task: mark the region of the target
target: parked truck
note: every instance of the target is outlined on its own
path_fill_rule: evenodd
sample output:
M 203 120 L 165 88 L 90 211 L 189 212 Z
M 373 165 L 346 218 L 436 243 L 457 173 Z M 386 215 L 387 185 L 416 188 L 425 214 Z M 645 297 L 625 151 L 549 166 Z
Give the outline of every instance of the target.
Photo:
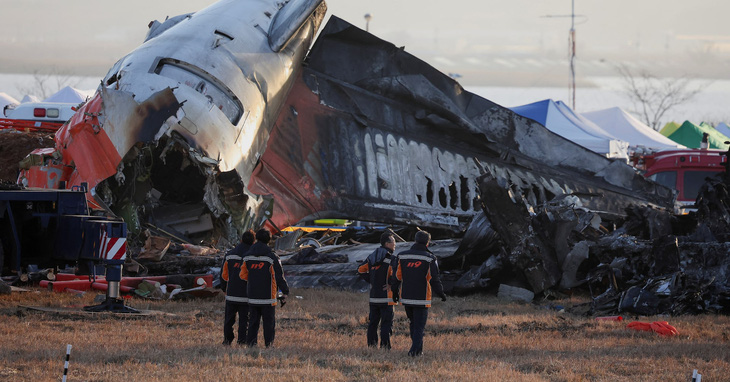
M 660 184 L 677 190 L 677 201 L 690 209 L 694 204 L 699 192 L 707 177 L 713 177 L 725 171 L 727 166 L 727 152 L 722 150 L 704 149 L 685 149 L 683 150 L 665 150 L 643 155 L 634 159 L 634 166 L 640 170 L 644 171 L 644 176 Z
M 104 265 L 108 285 L 106 301 L 101 305 L 90 307 L 86 310 L 110 310 L 120 312 L 130 312 L 134 310 L 125 307 L 119 293 L 119 281 L 121 280 L 122 266 L 126 258 L 126 225 L 123 220 L 90 214 L 86 198 L 86 188 L 84 184 L 69 190 L 63 189 L 24 189 L 20 186 L 13 186 L 0 190 L 0 262 L 3 274 L 20 276 L 29 268 L 35 266 L 42 268 L 64 266 L 70 264 L 81 269 L 82 274 L 87 274 L 94 278 L 96 265 Z

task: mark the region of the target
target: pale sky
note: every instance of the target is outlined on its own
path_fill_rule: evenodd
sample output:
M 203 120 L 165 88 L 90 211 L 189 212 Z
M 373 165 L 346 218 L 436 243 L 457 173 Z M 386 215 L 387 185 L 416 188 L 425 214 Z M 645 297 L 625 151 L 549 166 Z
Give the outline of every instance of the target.
M 545 16 L 565 16 L 571 13 L 571 0 L 452 0 L 448 2 L 425 0 L 331 0 L 326 2 L 330 12 L 364 29 L 366 13 L 371 13 L 370 32 L 407 50 L 444 71 L 452 69 L 473 73 L 485 59 L 500 60 L 512 57 L 537 59 L 534 70 L 539 71 L 542 59 L 566 59 L 570 18 Z M 0 72 L 31 72 L 40 68 L 59 67 L 80 75 L 103 75 L 113 63 L 142 42 L 150 21 L 202 9 L 214 1 L 192 0 L 127 0 L 113 3 L 105 0 L 0 0 Z M 699 68 L 695 76 L 722 76 L 730 57 L 730 31 L 726 18 L 730 10 L 730 2 L 714 0 L 575 0 L 577 53 L 579 60 L 614 61 L 642 59 L 646 62 L 669 62 L 690 60 L 717 63 L 717 70 Z

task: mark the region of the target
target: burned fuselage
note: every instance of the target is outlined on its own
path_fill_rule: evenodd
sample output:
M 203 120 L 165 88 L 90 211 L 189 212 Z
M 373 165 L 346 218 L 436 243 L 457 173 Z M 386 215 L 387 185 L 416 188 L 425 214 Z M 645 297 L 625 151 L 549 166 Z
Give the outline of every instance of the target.
M 605 213 L 622 214 L 625 207 L 632 204 L 644 204 L 672 208 L 673 198 L 671 190 L 644 179 L 629 166 L 606 158 L 554 134 L 538 123 L 464 90 L 458 83 L 403 50 L 333 16 L 318 37 L 277 121 L 266 150 L 249 183 L 249 188 L 255 193 L 273 195 L 275 200 L 273 220 L 277 225 L 293 224 L 300 220 L 322 217 L 357 217 L 364 220 L 442 228 L 461 231 L 488 200 L 481 200 L 477 178 L 487 171 L 536 206 L 561 195 L 568 195 L 579 205 Z
M 443 73 L 398 48 L 333 16 L 308 54 L 304 57 L 326 9 L 323 1 L 222 1 L 196 13 L 152 23 L 145 43 L 117 63 L 105 77 L 95 98 L 88 102 L 57 135 L 57 147 L 65 166 L 74 166 L 68 185 L 88 182 L 98 203 L 124 217 L 133 232 L 146 221 L 174 236 L 212 238 L 211 232 L 219 228 L 219 236 L 235 237 L 235 229 L 260 225 L 267 219 L 281 227 L 316 217 L 339 217 L 462 231 L 487 199 L 481 201 L 477 179 L 486 170 L 535 205 L 561 195 L 573 196 L 577 203 L 601 212 L 620 213 L 629 204 L 672 206 L 672 191 L 645 180 L 624 164 L 607 159 L 548 131 L 541 125 L 467 91 Z
M 63 163 L 74 166 L 78 175 L 69 177 L 69 185 L 85 181 L 93 188 L 98 203 L 125 217 L 134 231 L 138 221 L 149 221 L 172 234 L 190 238 L 201 232 L 209 232 L 217 227 L 246 226 L 254 216 L 264 216 L 267 202 L 248 193 L 241 180 L 248 178 L 265 147 L 271 127 L 298 71 L 326 10 L 323 0 L 222 0 L 198 12 L 151 23 L 145 43 L 117 62 L 104 78 L 97 94 L 59 134 L 58 149 L 64 154 Z M 102 135 L 82 140 L 74 138 L 87 135 Z M 101 164 L 95 163 L 97 157 L 105 157 Z

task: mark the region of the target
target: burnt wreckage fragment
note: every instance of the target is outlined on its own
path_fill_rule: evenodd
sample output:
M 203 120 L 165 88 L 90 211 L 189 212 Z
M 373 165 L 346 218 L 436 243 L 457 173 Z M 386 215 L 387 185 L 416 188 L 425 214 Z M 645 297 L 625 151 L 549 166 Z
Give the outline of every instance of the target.
M 487 222 L 480 229 L 490 228 L 498 233 L 503 247 L 478 267 L 474 267 L 456 282 L 455 291 L 465 291 L 507 283 L 550 295 L 551 291 L 587 285 L 594 299 L 584 313 L 599 315 L 623 313 L 643 315 L 713 312 L 730 313 L 730 243 L 714 239 L 729 234 L 724 229 L 727 198 L 714 197 L 724 186 L 711 178 L 698 200 L 699 214 L 679 215 L 646 206 L 628 206 L 623 217 L 603 216 L 572 204 L 569 198 L 558 198 L 548 203 L 533 205 L 526 200 L 524 190 L 499 180 L 487 170 L 479 180 L 483 200 L 491 199 L 493 203 L 483 203 Z M 602 225 L 618 225 L 612 233 Z M 722 201 L 720 205 L 713 204 L 713 200 Z
M 672 191 L 644 179 L 624 164 L 610 160 L 554 134 L 535 121 L 520 116 L 490 101 L 468 92 L 452 79 L 403 50 L 332 16 L 307 56 L 301 75 L 297 78 L 271 133 L 266 149 L 249 182 L 249 189 L 256 194 L 274 196 L 273 220 L 277 226 L 285 226 L 306 219 L 325 217 L 355 217 L 362 220 L 464 231 L 486 200 L 480 199 L 478 179 L 485 167 L 500 178 L 530 191 L 526 195 L 533 204 L 548 201 L 559 195 L 574 195 L 577 203 L 591 209 L 611 214 L 623 214 L 623 209 L 630 204 L 645 204 L 663 207 L 672 207 Z
M 634 247 L 636 240 L 618 230 L 611 242 L 600 243 L 612 226 L 621 224 L 631 206 L 646 206 L 651 216 L 647 230 L 656 234 L 669 232 L 668 220 L 656 217 L 673 208 L 673 191 L 646 180 L 622 162 L 612 161 L 553 134 L 534 121 L 519 116 L 498 105 L 465 91 L 454 81 L 403 50 L 333 17 L 317 39 L 274 127 L 267 148 L 252 176 L 250 187 L 255 194 L 271 194 L 275 201 L 273 220 L 278 226 L 320 217 L 356 217 L 365 220 L 462 231 L 469 227 L 457 253 L 441 260 L 452 269 L 474 266 L 452 286 L 456 292 L 488 287 L 492 279 L 514 281 L 539 293 L 585 285 L 601 245 Z M 634 282 L 646 281 L 638 268 Z

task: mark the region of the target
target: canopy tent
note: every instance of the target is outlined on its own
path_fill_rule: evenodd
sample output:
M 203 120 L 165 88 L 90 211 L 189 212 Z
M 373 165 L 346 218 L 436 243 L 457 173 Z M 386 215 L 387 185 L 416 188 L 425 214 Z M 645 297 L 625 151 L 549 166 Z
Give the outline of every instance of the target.
M 605 109 L 580 114 L 594 123 L 615 137 L 629 143 L 630 147 L 641 146 L 655 150 L 686 148 L 684 146 L 666 137 L 640 121 L 619 107 L 613 107 Z
M 32 95 L 26 95 L 21 99 L 20 103 L 26 103 L 31 102 L 35 103 L 36 102 L 40 102 L 40 98 L 36 96 Z
M 727 150 L 728 146 L 724 141 L 730 141 L 730 139 L 713 128 L 711 128 L 707 125 L 701 126 L 696 125 L 686 120 L 683 124 L 675 128 L 676 124 L 668 124 L 659 132 L 663 135 L 678 143 L 682 144 L 690 148 L 699 148 L 703 137 L 703 133 L 708 133 L 708 138 L 709 148 Z
M 722 134 L 728 137 L 730 137 L 730 126 L 723 122 L 722 122 L 715 126 L 715 129 Z
M 667 137 L 673 133 L 678 129 L 679 129 L 680 125 L 675 122 L 671 121 L 673 122 L 669 122 L 661 129 L 659 131 L 663 136 Z
M 54 94 L 50 96 L 43 100 L 43 102 L 70 103 L 80 103 L 84 102 L 94 94 L 95 90 L 88 91 L 77 89 L 70 86 L 66 86 Z
M 534 120 L 541 124 L 551 131 L 573 142 L 600 154 L 615 158 L 628 158 L 628 143 L 618 139 L 587 119 L 577 114 L 560 100 L 556 102 L 550 99 L 510 108 L 515 113 Z

